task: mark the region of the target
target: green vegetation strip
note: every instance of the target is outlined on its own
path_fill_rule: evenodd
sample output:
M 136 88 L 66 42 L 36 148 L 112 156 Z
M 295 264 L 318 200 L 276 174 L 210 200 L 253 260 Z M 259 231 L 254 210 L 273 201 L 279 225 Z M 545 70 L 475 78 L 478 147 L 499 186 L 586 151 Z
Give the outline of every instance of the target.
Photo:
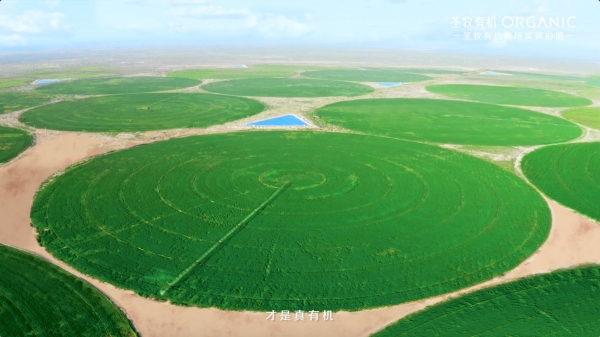
M 522 161 L 522 167 L 524 175 L 547 196 L 583 214 L 600 221 L 600 173 L 600 143 L 576 143 L 542 148 L 525 156 Z
M 186 88 L 198 85 L 202 82 L 197 80 L 181 78 L 159 77 L 113 77 L 111 78 L 96 78 L 67 81 L 40 86 L 35 90 L 42 93 L 55 94 L 86 95 L 119 94 L 126 94 L 163 91 Z
M 586 82 L 588 85 L 596 87 L 600 87 L 600 78 L 599 78 L 595 77 L 597 78 L 588 79 Z
M 505 74 L 509 74 L 521 77 L 525 77 L 530 78 L 546 80 L 566 81 L 577 82 L 585 82 L 591 78 L 587 77 L 578 76 L 558 75 L 549 74 L 535 73 L 529 73 L 509 71 L 505 71 L 501 70 L 500 72 Z
M 90 337 L 103 336 L 137 336 L 132 324 L 122 312 L 103 294 L 87 283 L 34 255 L 4 246 L 0 246 L 0 304 L 0 336 L 86 336 Z
M 542 80 L 546 82 L 553 81 L 559 83 L 563 85 L 567 84 L 571 85 L 579 83 L 588 85 L 593 86 L 600 87 L 600 78 L 597 76 L 588 76 L 590 77 L 577 76 L 555 75 L 535 73 L 528 73 L 505 71 L 500 71 L 503 73 L 507 73 L 513 75 L 523 78 L 531 79 Z
M 78 67 L 66 68 L 60 67 L 58 68 L 38 69 L 26 73 L 24 76 L 28 76 L 34 79 L 64 79 L 75 78 L 80 79 L 98 77 L 117 76 L 119 72 L 118 68 L 113 69 L 108 67 Z
M 455 98 L 497 104 L 503 104 L 525 106 L 554 107 L 573 107 L 590 105 L 593 102 L 588 99 L 560 92 L 548 90 L 518 87 L 481 85 L 448 84 L 446 85 L 435 85 L 427 86 L 426 89 L 431 92 Z
M 31 78 L 18 77 L 14 77 L 14 78 L 9 77 L 7 78 L 0 78 L 0 88 L 7 88 L 19 86 L 24 86 L 29 84 L 32 80 Z
M 180 70 L 167 73 L 169 77 L 175 77 L 197 79 L 237 79 L 260 78 L 289 77 L 299 72 L 306 70 L 321 69 L 321 67 L 307 66 L 283 65 L 255 65 L 245 68 L 207 68 Z
M 414 82 L 428 80 L 432 78 L 430 77 L 419 74 L 407 72 L 406 70 L 402 69 L 338 69 L 336 70 L 329 70 L 311 71 L 302 73 L 303 76 L 321 79 L 366 82 Z
M 544 144 L 568 141 L 577 138 L 582 134 L 582 130 L 576 125 L 560 118 L 532 111 L 516 108 L 469 102 L 425 99 L 369 99 L 367 100 L 355 100 L 331 104 L 317 110 L 315 115 L 328 123 L 361 132 L 411 140 L 440 143 L 507 146 Z
M 341 96 L 357 96 L 367 94 L 375 91 L 370 87 L 362 84 L 328 80 L 305 79 L 293 78 L 262 78 L 258 79 L 247 79 L 224 81 L 210 83 L 202 86 L 203 89 L 210 92 L 233 95 L 248 96 L 277 97 L 318 97 Z
M 596 107 L 592 107 L 588 108 L 579 108 L 569 109 L 560 113 L 565 118 L 569 120 L 580 124 L 588 127 L 600 130 L 600 108 Z
M 600 330 L 600 303 L 597 299 L 600 295 L 600 267 L 589 267 L 555 272 L 550 274 L 536 276 L 472 293 L 439 304 L 407 317 L 372 336 L 377 337 L 430 337 L 437 336 L 452 337 L 475 336 L 487 337 L 498 336 L 570 336 L 574 337 L 585 336 L 596 336 Z
M 0 163 L 7 162 L 18 155 L 33 144 L 33 140 L 32 136 L 28 133 L 22 130 L 8 127 L 0 126 Z
M 139 94 L 106 96 L 67 101 L 40 107 L 30 110 L 18 117 L 22 123 L 38 128 L 44 128 L 56 130 L 98 132 L 130 132 L 182 128 L 200 128 L 223 123 L 247 117 L 259 113 L 264 109 L 264 105 L 256 101 L 245 98 L 208 94 L 154 93 L 156 94 Z
M 175 139 L 104 155 L 72 168 L 43 187 L 34 200 L 31 216 L 41 244 L 57 257 L 85 273 L 140 294 L 179 304 L 240 310 L 354 310 L 403 303 L 456 290 L 493 278 L 515 267 L 534 252 L 546 239 L 550 228 L 550 210 L 537 192 L 516 176 L 492 164 L 463 154 L 432 146 L 386 138 L 348 134 L 299 132 L 246 132 Z
M 0 92 L 0 114 L 8 113 L 25 109 L 40 105 L 49 102 L 51 98 L 47 95 L 29 92 Z
M 77 67 L 75 68 L 57 68 L 33 70 L 13 77 L 0 78 L 0 88 L 3 88 L 27 85 L 36 80 L 43 79 L 68 79 L 75 78 L 79 79 L 86 78 L 106 76 L 114 76 L 118 75 L 118 71 L 105 67 Z
M 464 74 L 468 72 L 469 71 L 457 70 L 451 70 L 435 68 L 396 68 L 396 69 L 405 71 L 406 72 L 422 74 L 446 75 L 455 75 Z M 383 69 L 390 69 L 388 68 L 372 68 L 378 70 Z

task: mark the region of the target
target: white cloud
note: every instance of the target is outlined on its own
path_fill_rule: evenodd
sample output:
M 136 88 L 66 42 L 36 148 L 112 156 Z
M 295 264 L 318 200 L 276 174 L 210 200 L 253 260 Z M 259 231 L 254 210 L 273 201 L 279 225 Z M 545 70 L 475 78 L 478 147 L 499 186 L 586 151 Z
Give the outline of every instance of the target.
M 279 14 L 268 14 L 266 15 L 255 15 L 250 18 L 248 26 L 262 33 L 267 36 L 292 35 L 301 35 L 311 30 L 311 28 L 308 24 L 302 23 Z
M 537 11 L 542 14 L 547 12 L 548 8 L 548 0 L 536 0 L 537 7 Z
M 489 47 L 497 49 L 507 48 L 509 45 L 508 41 L 504 40 L 494 40 L 488 44 Z
M 388 0 L 389 2 L 394 3 L 405 3 L 409 1 L 407 0 Z M 435 1 L 433 0 L 422 0 L 419 2 L 424 3 L 432 3 Z
M 121 3 L 137 5 L 149 4 L 152 3 L 148 0 L 114 0 L 118 3 Z
M 251 12 L 245 9 L 231 8 L 226 8 L 210 5 L 212 6 L 198 6 L 190 8 L 182 8 L 171 10 L 170 14 L 174 16 L 181 16 L 203 18 L 247 18 L 251 16 Z
M 48 6 L 52 8 L 57 6 L 60 2 L 60 0 L 47 0 L 45 1 Z
M 182 5 L 199 4 L 204 4 L 208 2 L 207 0 L 170 0 L 169 3 L 173 5 Z
M 61 23 L 64 19 L 64 15 L 60 13 L 51 13 L 39 11 L 26 11 L 21 15 L 14 17 L 6 15 L 0 15 L 0 28 L 4 29 L 12 33 L 23 34 L 37 34 L 46 33 L 53 30 L 58 30 L 64 28 Z
M 10 35 L 0 35 L 0 45 L 5 46 L 10 46 L 25 45 L 25 41 L 23 37 L 21 35 L 17 34 L 14 34 Z
M 252 30 L 268 37 L 285 36 L 296 36 L 301 35 L 311 30 L 311 26 L 307 24 L 281 14 L 268 13 L 266 14 L 259 13 L 243 8 L 228 8 L 210 5 L 202 5 L 198 6 L 188 6 L 176 8 L 172 8 L 169 13 L 175 19 L 169 22 L 168 27 L 174 29 L 184 32 L 188 32 L 202 30 L 206 28 L 205 24 L 207 19 L 216 20 L 228 20 L 226 31 L 242 30 L 245 31 Z M 306 15 L 305 20 L 311 21 L 312 15 Z M 196 1 L 194 0 L 176 0 L 179 1 Z

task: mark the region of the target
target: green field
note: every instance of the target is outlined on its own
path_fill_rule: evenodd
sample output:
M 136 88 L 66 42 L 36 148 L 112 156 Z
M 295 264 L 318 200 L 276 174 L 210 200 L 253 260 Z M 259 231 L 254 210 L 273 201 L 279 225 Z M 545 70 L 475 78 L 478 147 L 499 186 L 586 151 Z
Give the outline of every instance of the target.
M 32 80 L 30 78 L 18 77 L 7 77 L 5 78 L 0 78 L 0 89 L 5 88 L 20 86 L 28 85 Z
M 183 70 L 173 71 L 168 73 L 168 76 L 172 77 L 176 77 L 196 79 L 239 79 L 260 78 L 289 77 L 301 71 L 317 69 L 322 69 L 322 67 L 308 66 L 284 65 L 254 65 L 247 68 L 206 68 Z
M 432 79 L 431 77 L 415 73 L 410 73 L 403 69 L 337 69 L 335 70 L 329 70 L 311 71 L 302 73 L 303 76 L 321 79 L 366 82 L 414 82 Z
M 86 336 L 91 337 L 106 336 L 121 337 L 137 335 L 130 321 L 106 296 L 87 283 L 62 270 L 58 267 L 34 255 L 4 246 L 0 246 L 0 304 L 0 336 L 6 337 L 15 336 Z
M 182 128 L 202 128 L 244 118 L 259 113 L 264 109 L 264 105 L 259 102 L 246 98 L 207 94 L 188 93 L 184 94 L 176 93 L 153 93 L 149 94 L 140 94 L 105 96 L 61 102 L 32 109 L 20 115 L 19 120 L 23 123 L 38 128 L 69 131 L 106 132 L 130 132 Z
M 85 273 L 140 294 L 180 304 L 240 310 L 355 310 L 407 302 L 461 289 L 509 271 L 531 255 L 548 238 L 551 214 L 544 200 L 520 178 L 494 165 L 467 155 L 429 145 L 377 137 L 336 133 L 288 132 L 247 132 L 180 138 L 108 154 L 69 169 L 38 192 L 30 215 L 41 244 L 57 257 Z
M 0 127 L 0 163 L 6 162 L 10 160 L 18 155 L 26 149 L 33 143 L 33 139 L 31 135 L 26 132 L 19 129 L 1 126 Z
M 591 108 L 577 108 L 566 110 L 561 112 L 561 115 L 565 118 L 569 120 L 580 124 L 588 127 L 600 130 L 600 108 L 596 107 Z
M 79 79 L 97 77 L 115 76 L 119 74 L 116 70 L 105 67 L 77 67 L 73 68 L 55 68 L 35 70 L 21 74 L 16 77 L 8 77 L 0 78 L 0 88 L 4 88 L 27 85 L 32 82 L 38 79 L 64 79 L 75 78 Z
M 576 143 L 542 148 L 525 156 L 521 164 L 525 176 L 546 195 L 562 204 L 599 221 L 600 220 L 600 143 Z
M 8 113 L 21 110 L 32 107 L 37 106 L 49 102 L 51 98 L 47 95 L 29 92 L 0 92 L 0 114 Z
M 533 79 L 548 81 L 548 80 L 553 81 L 557 83 L 581 84 L 586 84 L 590 86 L 600 86 L 600 79 L 596 76 L 592 76 L 588 77 L 580 76 L 554 75 L 535 73 L 528 73 L 505 71 L 501 72 L 515 75 L 522 78 Z
M 328 80 L 305 79 L 291 78 L 259 78 L 257 79 L 245 79 L 215 82 L 207 84 L 201 87 L 206 91 L 224 94 L 246 96 L 279 97 L 317 97 L 340 96 L 357 96 L 367 94 L 375 91 L 370 87 L 362 84 Z
M 360 132 L 405 139 L 439 143 L 512 146 L 517 145 L 530 145 L 562 142 L 578 138 L 583 132 L 577 125 L 557 117 L 522 109 L 478 103 L 457 101 L 424 99 L 367 99 L 335 103 L 319 109 L 314 114 L 324 122 Z
M 412 73 L 422 74 L 445 75 L 455 75 L 464 74 L 468 72 L 469 71 L 455 70 L 450 70 L 435 68 L 397 68 L 395 69 L 401 70 Z M 383 69 L 381 68 L 366 68 L 369 69 Z
M 196 80 L 180 78 L 160 77 L 113 77 L 111 78 L 96 78 L 62 82 L 40 86 L 36 88 L 36 91 L 44 93 L 53 94 L 88 95 L 117 94 L 128 94 L 135 93 L 154 92 L 178 89 L 199 85 L 201 82 Z
M 591 78 L 587 77 L 580 76 L 560 75 L 547 74 L 535 73 L 529 73 L 510 71 L 499 71 L 499 72 L 513 75 L 521 77 L 540 79 L 547 80 L 567 81 L 578 82 L 585 82 Z
M 480 85 L 448 84 L 444 85 L 433 85 L 425 87 L 428 91 L 454 98 L 461 99 L 478 101 L 488 103 L 527 106 L 552 107 L 573 107 L 590 105 L 593 102 L 588 99 L 560 92 L 547 90 L 519 87 Z
M 598 87 L 600 87 L 600 78 L 593 78 L 588 80 L 587 79 L 586 83 L 591 86 Z
M 587 267 L 578 269 L 566 270 L 528 278 L 465 295 L 453 300 L 449 300 L 409 316 L 373 335 L 373 337 L 452 337 L 479 336 L 483 337 L 504 336 L 524 337 L 529 336 L 563 336 L 567 337 L 597 336 L 600 329 L 600 303 L 597 299 L 600 295 L 600 267 Z

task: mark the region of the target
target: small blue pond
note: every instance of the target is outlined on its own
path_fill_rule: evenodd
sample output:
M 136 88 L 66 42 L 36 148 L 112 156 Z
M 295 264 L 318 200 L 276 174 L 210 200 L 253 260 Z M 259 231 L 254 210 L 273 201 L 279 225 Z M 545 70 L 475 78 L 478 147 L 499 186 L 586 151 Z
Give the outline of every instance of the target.
M 389 88 L 394 87 L 400 86 L 404 84 L 401 82 L 375 82 L 377 85 Z
M 491 71 L 484 71 L 486 72 L 482 72 L 479 74 L 484 75 L 507 75 L 507 74 Z
M 33 84 L 46 84 L 59 82 L 62 80 L 56 79 L 41 79 L 33 82 Z
M 247 124 L 245 126 L 269 127 L 296 127 L 309 126 L 309 124 L 305 122 L 293 114 L 286 115 L 277 117 L 263 120 Z

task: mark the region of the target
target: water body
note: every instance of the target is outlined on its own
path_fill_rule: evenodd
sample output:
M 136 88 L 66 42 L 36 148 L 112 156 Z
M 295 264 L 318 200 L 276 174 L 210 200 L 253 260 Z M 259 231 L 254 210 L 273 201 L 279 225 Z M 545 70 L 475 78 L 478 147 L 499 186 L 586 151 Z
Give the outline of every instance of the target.
M 487 71 L 479 73 L 482 75 L 506 75 L 506 76 L 510 74 L 506 74 L 492 71 Z
M 247 124 L 245 126 L 268 127 L 302 127 L 309 126 L 309 124 L 303 121 L 303 120 L 292 114 L 288 114 L 290 115 L 285 115 L 268 119 L 263 120 Z
M 40 80 L 36 80 L 32 83 L 35 85 L 40 84 L 46 84 L 59 82 L 62 80 L 56 79 L 38 79 Z
M 382 86 L 388 88 L 395 87 L 403 85 L 403 83 L 401 82 L 375 82 L 377 85 Z

